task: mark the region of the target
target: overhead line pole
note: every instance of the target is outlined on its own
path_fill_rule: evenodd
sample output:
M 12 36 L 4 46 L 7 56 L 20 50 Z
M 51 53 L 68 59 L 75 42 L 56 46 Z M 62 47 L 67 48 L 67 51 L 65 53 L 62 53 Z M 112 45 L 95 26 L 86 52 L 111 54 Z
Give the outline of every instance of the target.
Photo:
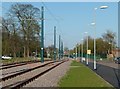
M 62 42 L 62 48 L 61 46 L 62 50 L 62 59 L 64 56 L 64 52 L 63 41 Z
M 54 26 L 54 63 L 56 60 L 56 26 Z
M 59 61 L 61 58 L 61 36 L 59 34 Z
M 44 60 L 44 7 L 42 5 L 41 10 L 41 46 L 40 44 L 41 48 L 41 61 L 43 64 Z
M 60 52 L 60 56 L 62 60 L 62 41 L 61 39 L 61 43 Z
M 62 50 L 63 52 L 62 47 L 62 39 L 60 43 L 61 44 L 60 49 L 60 56 L 62 59 L 63 55 Z

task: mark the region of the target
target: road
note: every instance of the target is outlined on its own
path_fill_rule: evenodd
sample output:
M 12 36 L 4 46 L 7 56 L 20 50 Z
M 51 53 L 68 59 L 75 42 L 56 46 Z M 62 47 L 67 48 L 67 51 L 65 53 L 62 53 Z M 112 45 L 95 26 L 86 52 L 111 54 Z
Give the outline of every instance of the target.
M 113 62 L 105 61 L 101 61 L 97 62 L 97 70 L 94 70 L 93 67 L 93 63 L 94 62 L 90 61 L 88 67 L 91 69 L 99 75 L 105 80 L 118 89 L 120 89 L 120 64 L 116 64 Z M 85 62 L 84 63 L 85 65 Z

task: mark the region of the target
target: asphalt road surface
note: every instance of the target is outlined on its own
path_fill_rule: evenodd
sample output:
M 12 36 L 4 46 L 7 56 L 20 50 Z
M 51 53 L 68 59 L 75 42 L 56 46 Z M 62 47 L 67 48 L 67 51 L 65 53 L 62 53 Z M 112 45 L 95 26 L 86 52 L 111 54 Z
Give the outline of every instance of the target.
M 106 61 L 101 61 L 97 62 L 97 68 L 95 71 L 93 68 L 93 63 L 91 60 L 88 65 L 88 67 L 98 74 L 99 75 L 105 80 L 118 89 L 120 89 L 120 64 L 115 64 L 114 62 Z M 86 64 L 85 61 L 84 64 Z

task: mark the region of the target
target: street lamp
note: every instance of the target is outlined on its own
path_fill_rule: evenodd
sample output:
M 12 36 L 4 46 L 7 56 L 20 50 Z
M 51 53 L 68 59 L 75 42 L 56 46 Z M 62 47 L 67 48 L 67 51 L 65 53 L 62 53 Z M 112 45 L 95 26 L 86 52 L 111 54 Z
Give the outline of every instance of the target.
M 94 30 L 95 28 L 94 35 L 94 70 L 98 69 L 96 67 L 96 10 L 99 8 L 94 8 L 94 22 L 90 24 L 93 25 L 94 25 Z M 100 6 L 99 9 L 107 9 L 109 7 L 107 6 Z
M 80 43 L 78 47 L 79 52 L 79 56 L 78 56 L 80 59 Z
M 76 46 L 76 60 L 77 60 L 77 46 Z M 78 44 L 77 44 L 78 45 Z
M 81 39 L 82 43 L 81 41 L 81 51 L 82 53 L 81 57 L 81 61 L 83 62 L 83 39 Z
M 86 49 L 87 50 L 86 53 L 88 50 L 88 32 L 85 32 L 87 40 Z M 87 66 L 88 64 L 88 54 L 85 55 L 87 55 L 86 64 Z
M 100 9 L 107 9 L 109 7 L 107 6 L 100 6 Z

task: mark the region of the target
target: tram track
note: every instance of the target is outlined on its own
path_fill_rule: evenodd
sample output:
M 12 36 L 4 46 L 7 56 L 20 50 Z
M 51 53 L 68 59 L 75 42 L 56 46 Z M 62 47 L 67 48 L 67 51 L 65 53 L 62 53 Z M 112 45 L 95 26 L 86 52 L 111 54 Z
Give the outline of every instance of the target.
M 39 62 L 41 61 L 36 60 L 34 61 L 30 61 L 20 62 L 8 64 L 2 65 L 0 68 L 0 70 L 6 69 L 14 67 L 22 66 L 23 65 L 35 63 Z M 49 61 L 51 60 L 47 60 L 45 61 Z
M 46 73 L 51 70 L 63 63 L 66 61 L 59 61 L 61 62 L 58 61 L 56 62 L 50 62 L 39 66 L 34 68 L 30 69 L 17 73 L 13 75 L 8 76 L 1 79 L 0 78 L 0 83 L 1 81 L 3 86 L 2 89 L 9 89 L 7 88 L 12 89 L 17 89 L 24 86 L 25 85 L 30 82 Z M 8 82 L 12 81 L 11 82 L 11 83 Z

